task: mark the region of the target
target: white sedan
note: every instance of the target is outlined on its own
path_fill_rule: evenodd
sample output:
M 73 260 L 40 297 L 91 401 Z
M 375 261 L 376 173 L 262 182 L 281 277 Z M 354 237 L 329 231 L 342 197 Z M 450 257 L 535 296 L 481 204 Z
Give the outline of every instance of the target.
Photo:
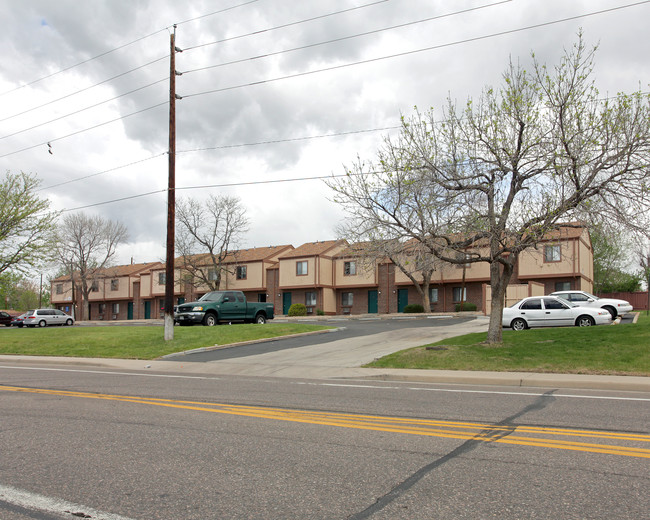
M 532 327 L 565 326 L 589 326 L 605 324 L 610 324 L 612 320 L 611 314 L 606 310 L 598 308 L 582 307 L 555 296 L 546 296 L 542 297 L 528 297 L 503 310 L 502 326 L 511 328 L 515 330 L 522 330 Z
M 551 293 L 551 295 L 560 297 L 578 305 L 586 307 L 592 307 L 605 309 L 609 311 L 613 319 L 618 316 L 632 311 L 633 307 L 630 303 L 624 300 L 608 298 L 600 298 L 584 291 L 558 291 Z

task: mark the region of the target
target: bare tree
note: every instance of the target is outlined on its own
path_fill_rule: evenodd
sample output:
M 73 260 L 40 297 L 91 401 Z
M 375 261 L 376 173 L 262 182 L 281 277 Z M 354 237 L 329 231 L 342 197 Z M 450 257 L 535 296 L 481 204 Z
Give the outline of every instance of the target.
M 180 267 L 184 270 L 190 283 L 196 287 L 205 287 L 211 290 L 218 290 L 224 275 L 227 271 L 226 259 L 238 245 L 244 233 L 248 231 L 248 220 L 239 198 L 227 196 L 211 196 L 205 202 L 192 198 L 182 199 L 177 202 L 176 213 L 177 220 L 176 247 L 177 252 L 182 258 Z
M 488 262 L 492 295 L 488 342 L 494 343 L 502 340 L 501 320 L 506 289 L 521 251 L 534 247 L 551 232 L 595 211 L 608 220 L 648 230 L 650 171 L 648 166 L 650 139 L 650 97 L 640 92 L 603 99 L 593 83 L 594 49 L 587 49 L 580 34 L 577 44 L 565 53 L 559 64 L 550 71 L 533 57 L 532 71 L 511 63 L 504 73 L 500 88 L 486 88 L 477 102 L 470 100 L 461 109 L 450 99 L 440 122 L 432 111 L 403 119 L 399 137 L 386 139 L 375 164 L 356 163 L 342 181 L 335 181 L 336 199 L 346 207 L 356 225 L 403 235 L 417 240 L 439 259 L 453 264 Z
M 0 184 L 0 273 L 10 270 L 21 272 L 25 272 L 50 258 L 52 251 L 51 238 L 58 213 L 49 211 L 50 202 L 46 198 L 40 199 L 36 193 L 40 182 L 32 175 L 24 173 L 14 174 L 8 172 Z
M 78 319 L 83 320 L 86 316 L 90 292 L 105 268 L 109 267 L 119 245 L 128 239 L 128 232 L 125 226 L 120 223 L 104 219 L 98 216 L 89 216 L 82 213 L 66 215 L 56 234 L 57 255 L 59 261 L 70 277 L 73 284 L 79 283 L 82 296 L 82 303 Z

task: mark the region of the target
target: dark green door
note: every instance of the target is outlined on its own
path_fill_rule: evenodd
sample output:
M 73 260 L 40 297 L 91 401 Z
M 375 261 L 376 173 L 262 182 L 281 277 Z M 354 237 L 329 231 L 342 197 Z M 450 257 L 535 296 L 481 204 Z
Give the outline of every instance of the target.
M 287 316 L 290 307 L 292 303 L 292 297 L 291 293 L 287 292 L 283 293 L 283 314 Z
M 133 320 L 133 302 L 128 302 L 127 313 L 127 319 L 129 320 Z
M 378 290 L 369 290 L 368 293 L 368 313 L 378 313 Z
M 144 318 L 146 319 L 150 319 L 151 317 L 151 302 L 149 301 L 145 301 L 144 304 Z
M 398 289 L 398 312 L 402 313 L 407 304 L 408 306 L 408 289 Z

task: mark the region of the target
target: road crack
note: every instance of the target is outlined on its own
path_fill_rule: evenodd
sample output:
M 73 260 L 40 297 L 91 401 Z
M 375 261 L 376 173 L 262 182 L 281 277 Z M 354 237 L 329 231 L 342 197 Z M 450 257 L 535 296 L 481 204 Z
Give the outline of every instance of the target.
M 349 516 L 347 520 L 364 520 L 369 518 L 403 495 L 427 475 L 448 462 L 472 451 L 479 446 L 483 445 L 487 442 L 493 442 L 508 436 L 516 430 L 517 426 L 513 423 L 526 414 L 544 409 L 554 401 L 553 393 L 557 390 L 550 390 L 537 398 L 534 402 L 512 415 L 497 423 L 492 427 L 484 429 L 446 455 L 422 467 L 382 496 L 377 499 L 374 503 L 364 510 Z

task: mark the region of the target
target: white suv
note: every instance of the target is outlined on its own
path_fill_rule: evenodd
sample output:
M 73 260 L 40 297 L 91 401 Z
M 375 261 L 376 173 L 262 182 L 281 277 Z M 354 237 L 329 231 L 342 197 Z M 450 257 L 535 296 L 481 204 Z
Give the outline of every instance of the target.
M 605 298 L 600 298 L 584 291 L 555 291 L 551 295 L 560 297 L 584 307 L 598 307 L 609 311 L 613 319 L 618 316 L 632 311 L 633 307 L 630 303 L 624 300 Z
M 47 325 L 65 325 L 70 326 L 74 324 L 74 320 L 72 317 L 61 311 L 56 309 L 38 309 L 27 311 L 23 322 L 24 326 L 33 327 L 37 326 L 44 327 Z

